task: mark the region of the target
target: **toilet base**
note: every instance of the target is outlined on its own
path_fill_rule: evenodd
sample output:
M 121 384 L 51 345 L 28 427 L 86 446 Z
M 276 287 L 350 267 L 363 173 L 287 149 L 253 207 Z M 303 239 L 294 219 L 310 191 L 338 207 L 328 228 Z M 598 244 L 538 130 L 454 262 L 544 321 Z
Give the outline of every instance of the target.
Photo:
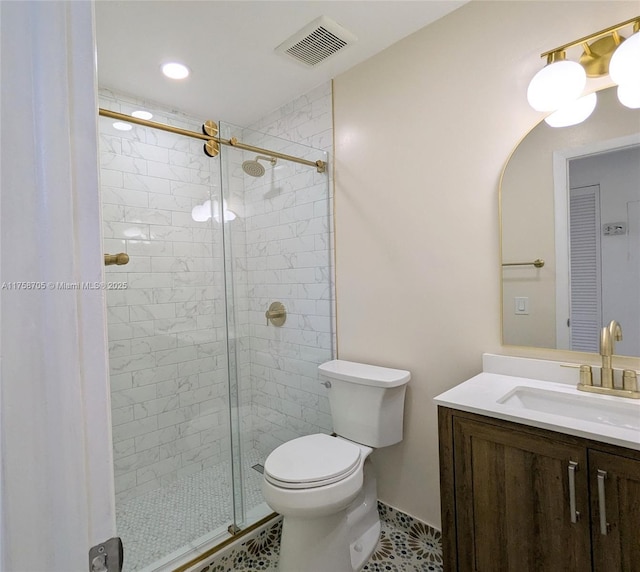
M 354 572 L 358 572 L 362 569 L 373 553 L 380 537 L 381 525 L 379 521 L 372 525 L 369 529 L 354 542 L 351 544 L 350 549 L 352 569 Z
M 350 555 L 349 544 L 344 540 L 347 532 L 345 515 L 343 511 L 337 514 L 319 518 L 305 519 L 294 517 L 285 517 L 283 521 L 279 563 L 279 572 L 353 572 Z
M 279 565 L 278 572 L 358 572 L 366 563 L 375 549 L 379 538 L 381 526 L 377 509 L 377 484 L 372 465 L 367 461 L 364 466 L 364 480 L 363 487 L 358 496 L 347 508 L 335 514 L 321 517 L 305 518 L 286 516 L 283 520 Z
M 377 482 L 373 468 L 370 462 L 366 462 L 364 468 L 364 481 L 363 488 L 359 495 L 347 510 L 347 520 L 351 542 L 350 547 L 352 570 L 357 572 L 366 564 L 377 545 L 380 536 L 381 526 L 377 506 Z

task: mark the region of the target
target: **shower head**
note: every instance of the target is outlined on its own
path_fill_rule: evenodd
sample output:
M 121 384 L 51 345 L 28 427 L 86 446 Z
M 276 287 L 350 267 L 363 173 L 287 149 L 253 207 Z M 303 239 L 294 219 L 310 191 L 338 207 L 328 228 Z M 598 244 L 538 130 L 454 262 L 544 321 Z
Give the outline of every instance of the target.
M 277 163 L 277 159 L 273 157 L 267 157 L 258 155 L 255 160 L 247 160 L 242 163 L 242 168 L 245 173 L 251 176 L 256 177 L 260 177 L 264 175 L 266 169 L 257 161 L 262 160 L 269 161 L 273 167 Z
M 265 172 L 265 168 L 256 160 L 247 160 L 242 163 L 242 168 L 245 173 L 253 177 L 259 177 L 263 176 Z

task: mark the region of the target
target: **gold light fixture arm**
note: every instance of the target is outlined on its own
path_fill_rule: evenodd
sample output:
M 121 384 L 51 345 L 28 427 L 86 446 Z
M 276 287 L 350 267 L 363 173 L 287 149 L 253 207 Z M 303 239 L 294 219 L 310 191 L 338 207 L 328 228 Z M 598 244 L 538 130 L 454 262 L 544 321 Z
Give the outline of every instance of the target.
M 224 139 L 217 136 L 218 131 L 215 122 L 208 120 L 203 126 L 203 133 L 197 132 L 139 118 L 106 109 L 99 108 L 99 115 L 126 122 L 144 126 L 198 139 L 205 141 L 205 153 L 213 158 L 219 153 L 219 144 L 235 147 L 239 149 L 250 151 L 257 154 L 267 155 L 289 161 L 314 167 L 318 173 L 324 173 L 326 169 L 326 163 L 320 160 L 316 161 L 312 161 L 262 148 L 256 147 L 239 142 L 236 138 Z
M 617 32 L 621 29 L 632 24 L 634 25 L 634 31 L 638 31 L 640 28 L 640 16 L 638 16 L 614 25 L 569 43 L 563 45 L 548 51 L 541 54 L 540 57 L 546 57 L 557 52 L 561 52 L 566 50 L 569 48 L 588 43 L 592 41 L 611 34 L 614 34 L 614 42 L 617 34 L 617 43 L 620 43 L 620 38 Z

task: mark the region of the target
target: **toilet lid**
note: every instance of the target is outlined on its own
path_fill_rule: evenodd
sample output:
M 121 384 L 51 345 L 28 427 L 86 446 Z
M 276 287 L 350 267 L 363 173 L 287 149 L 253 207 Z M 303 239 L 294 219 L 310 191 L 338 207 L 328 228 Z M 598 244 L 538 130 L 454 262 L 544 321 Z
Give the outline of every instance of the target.
M 271 483 L 284 488 L 310 488 L 322 486 L 341 480 L 351 474 L 358 468 L 361 456 L 361 449 L 356 445 L 343 440 L 323 434 L 315 434 L 291 440 L 276 448 L 268 457 L 265 462 L 264 471 L 265 478 Z

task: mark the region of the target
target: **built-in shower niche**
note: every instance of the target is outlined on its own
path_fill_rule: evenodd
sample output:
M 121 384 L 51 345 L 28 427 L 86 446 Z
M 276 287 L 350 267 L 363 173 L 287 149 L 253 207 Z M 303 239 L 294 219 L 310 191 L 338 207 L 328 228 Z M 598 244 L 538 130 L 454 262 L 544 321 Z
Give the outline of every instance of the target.
M 127 132 L 115 129 L 113 120 L 100 117 L 101 173 L 105 253 L 127 252 L 129 264 L 106 267 L 107 281 L 126 283 L 126 287 L 107 291 L 107 304 L 118 534 L 124 539 L 126 571 L 166 569 L 188 559 L 188 552 L 222 538 L 230 524 L 243 528 L 269 512 L 260 493 L 261 475 L 256 469 L 277 444 L 300 435 L 331 430 L 327 398 L 315 372 L 318 364 L 332 358 L 328 177 L 307 166 L 280 160 L 260 160 L 265 174 L 254 178 L 242 170 L 242 162 L 256 159 L 256 154 L 223 146 L 219 158 L 205 157 L 201 141 L 134 124 Z M 128 114 L 140 108 L 154 112 L 153 121 L 200 132 L 202 121 L 132 98 L 101 89 L 101 107 Z M 221 137 L 235 136 L 244 143 L 305 158 L 327 160 L 323 152 L 222 123 Z M 266 326 L 265 311 L 273 300 L 280 300 L 287 307 L 287 321 L 282 327 Z

